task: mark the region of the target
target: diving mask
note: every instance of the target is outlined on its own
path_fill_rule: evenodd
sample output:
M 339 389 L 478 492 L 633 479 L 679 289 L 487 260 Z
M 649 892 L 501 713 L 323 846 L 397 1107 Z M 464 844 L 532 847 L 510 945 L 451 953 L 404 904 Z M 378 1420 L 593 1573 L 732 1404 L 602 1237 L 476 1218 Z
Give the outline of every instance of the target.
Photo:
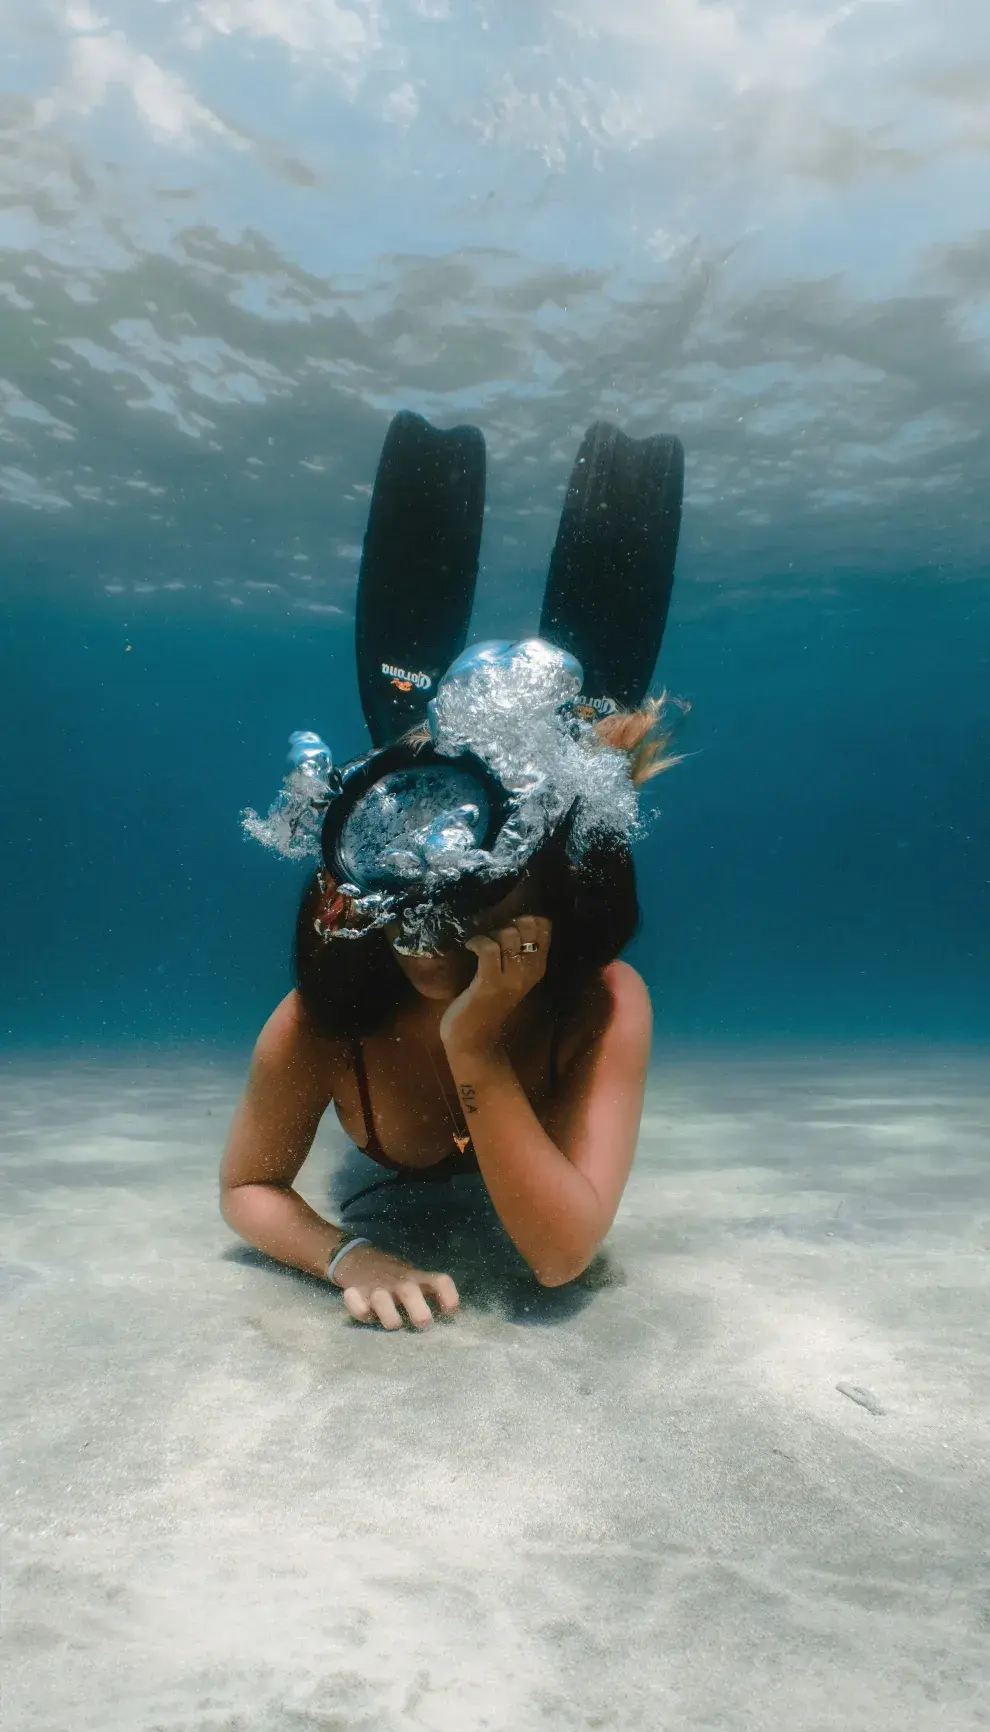
M 319 735 L 294 734 L 288 774 L 267 818 L 244 814 L 246 832 L 283 855 L 318 855 L 334 883 L 334 918 L 320 927 L 327 936 L 355 937 L 399 918 L 408 947 L 431 949 L 441 924 L 448 928 L 457 908 L 490 896 L 493 885 L 518 875 L 546 839 L 568 819 L 568 851 L 578 859 L 594 838 L 607 833 L 630 840 L 638 824 L 638 805 L 625 754 L 604 745 L 576 706 L 583 673 L 573 656 L 540 639 L 481 643 L 460 655 L 440 681 L 428 713 L 430 739 L 389 745 L 337 770 Z

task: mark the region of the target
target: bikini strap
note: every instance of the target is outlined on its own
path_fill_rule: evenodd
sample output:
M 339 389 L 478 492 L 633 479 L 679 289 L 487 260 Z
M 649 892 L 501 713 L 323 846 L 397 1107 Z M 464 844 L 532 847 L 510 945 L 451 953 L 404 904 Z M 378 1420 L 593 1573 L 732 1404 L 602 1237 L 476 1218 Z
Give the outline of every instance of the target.
M 365 1150 L 378 1149 L 378 1140 L 375 1126 L 362 1043 L 358 1038 L 351 1042 L 351 1058 L 359 1093 L 365 1130 Z

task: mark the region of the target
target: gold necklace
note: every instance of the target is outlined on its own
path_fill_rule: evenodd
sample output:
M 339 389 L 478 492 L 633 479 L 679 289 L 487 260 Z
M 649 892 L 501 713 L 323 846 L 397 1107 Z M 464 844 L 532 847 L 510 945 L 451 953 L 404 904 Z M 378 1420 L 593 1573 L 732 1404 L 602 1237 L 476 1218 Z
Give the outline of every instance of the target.
M 449 1102 L 444 1084 L 434 1058 L 432 1051 L 423 1037 L 418 1035 L 430 1061 L 446 1111 L 448 1117 L 455 1128 L 451 1132 L 453 1140 L 460 1154 L 463 1154 L 471 1140 L 470 1133 L 466 1131 L 464 1135 L 459 1134 L 456 1128 L 456 1120 L 450 1109 Z

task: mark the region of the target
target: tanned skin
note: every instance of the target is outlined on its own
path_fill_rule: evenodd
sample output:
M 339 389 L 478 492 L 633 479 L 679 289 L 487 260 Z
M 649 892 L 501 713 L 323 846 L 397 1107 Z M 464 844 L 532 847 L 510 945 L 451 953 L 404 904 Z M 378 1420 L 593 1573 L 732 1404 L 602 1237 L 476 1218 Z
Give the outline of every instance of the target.
M 389 1025 L 363 1042 L 378 1135 L 393 1161 L 425 1168 L 450 1152 L 455 1098 L 459 1097 L 485 1185 L 505 1230 L 542 1285 L 561 1286 L 582 1274 L 611 1225 L 631 1168 L 641 1117 L 651 1040 L 651 1008 L 645 983 L 630 965 L 616 960 L 600 972 L 558 1030 L 558 1083 L 551 1096 L 546 1077 L 554 1020 L 543 985 L 553 928 L 541 910 L 538 886 L 527 876 L 476 921 L 463 946 L 428 956 L 394 955 L 416 992 Z M 345 1131 L 358 1142 L 364 1133 L 360 1100 L 346 1043 L 315 1035 L 295 991 L 280 1003 L 258 1037 L 246 1089 L 233 1121 L 220 1172 L 223 1217 L 242 1238 L 275 1259 L 321 1278 L 345 1233 L 313 1211 L 293 1187 L 325 1112 L 332 1102 Z M 457 1310 L 458 1295 L 450 1274 L 420 1270 L 371 1246 L 359 1245 L 342 1257 L 332 1277 L 352 1318 L 393 1330 L 432 1322 L 431 1302 L 444 1314 Z

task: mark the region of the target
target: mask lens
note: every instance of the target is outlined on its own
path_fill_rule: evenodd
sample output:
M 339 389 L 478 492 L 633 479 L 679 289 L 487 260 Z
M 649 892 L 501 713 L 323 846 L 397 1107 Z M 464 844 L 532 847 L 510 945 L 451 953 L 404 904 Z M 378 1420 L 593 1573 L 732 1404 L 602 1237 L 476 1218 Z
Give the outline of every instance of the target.
M 467 771 L 453 766 L 430 765 L 399 769 L 382 776 L 356 802 L 343 825 L 337 847 L 340 864 L 347 879 L 367 890 L 402 888 L 430 874 L 456 875 L 469 851 L 482 847 L 492 821 L 491 801 L 485 787 Z

